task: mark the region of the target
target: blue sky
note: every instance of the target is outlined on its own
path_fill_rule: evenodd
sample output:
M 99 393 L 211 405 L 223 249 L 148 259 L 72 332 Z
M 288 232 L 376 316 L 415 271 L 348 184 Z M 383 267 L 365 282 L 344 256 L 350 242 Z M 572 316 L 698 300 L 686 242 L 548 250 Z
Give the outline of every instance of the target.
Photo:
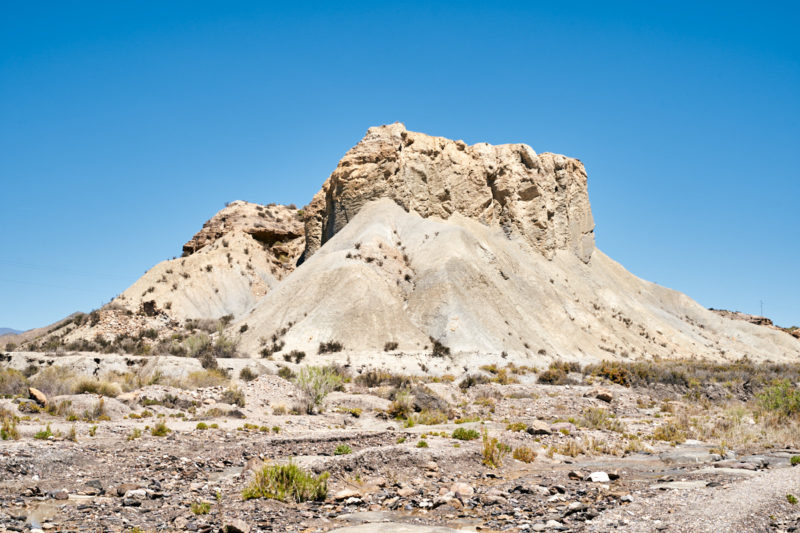
M 175 256 L 203 222 L 230 200 L 305 204 L 367 127 L 401 120 L 412 130 L 475 142 L 525 142 L 539 152 L 552 151 L 580 158 L 588 170 L 598 247 L 638 276 L 687 293 L 704 305 L 758 313 L 762 299 L 765 313 L 782 325 L 800 324 L 798 164 L 800 141 L 800 14 L 791 3 L 601 2 L 439 3 L 298 3 L 169 1 L 163 2 L 4 2 L 0 8 L 0 175 L 2 240 L 0 259 L 0 326 L 29 328 L 47 324 L 75 310 L 89 310 L 107 302 L 158 261 Z

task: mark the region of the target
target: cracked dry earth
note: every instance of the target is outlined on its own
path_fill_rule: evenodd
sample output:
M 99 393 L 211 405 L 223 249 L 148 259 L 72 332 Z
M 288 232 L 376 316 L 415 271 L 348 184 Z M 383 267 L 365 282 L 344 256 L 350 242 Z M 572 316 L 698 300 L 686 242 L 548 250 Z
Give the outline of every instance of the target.
M 181 390 L 154 386 L 124 395 L 108 421 L 68 422 L 64 418 L 41 413 L 19 423 L 20 439 L 0 443 L 0 531 L 245 531 L 342 532 L 554 531 L 794 531 L 800 528 L 800 505 L 791 505 L 785 495 L 800 494 L 800 467 L 790 467 L 790 458 L 799 452 L 791 449 L 747 450 L 715 454 L 710 443 L 689 440 L 678 445 L 643 438 L 638 450 L 623 451 L 627 437 L 634 433 L 645 435 L 659 420 L 657 403 L 647 391 L 608 386 L 603 397 L 593 386 L 553 386 L 534 384 L 480 385 L 463 392 L 451 384 L 428 384 L 462 418 L 479 418 L 483 421 L 407 426 L 384 415 L 387 402 L 379 391 L 348 384 L 345 392 L 330 394 L 323 415 L 273 415 L 276 405 L 291 402 L 291 383 L 269 374 L 243 385 L 247 406 L 234 418 L 221 402 L 219 389 Z M 265 499 L 243 500 L 241 493 L 260 464 L 291 459 L 311 472 L 330 472 L 328 498 L 320 502 L 288 503 Z M 506 456 L 498 469 L 481 464 L 482 440 L 461 441 L 451 437 L 457 427 L 483 429 L 513 447 L 528 446 L 538 453 L 529 464 Z M 156 404 L 159 394 L 183 395 L 212 410 L 215 406 L 227 414 L 201 420 L 220 427 L 198 430 L 198 410 Z M 564 419 L 602 408 L 626 426 L 622 429 L 591 429 Z M 164 437 L 153 436 L 143 428 L 154 425 L 160 415 L 171 431 Z M 566 444 L 580 438 L 585 449 L 574 457 L 560 453 Z M 49 423 L 55 435 L 42 441 L 32 435 Z M 510 429 L 509 422 L 519 422 L 530 428 L 527 432 Z M 62 438 L 74 424 L 78 442 Z M 353 452 L 335 456 L 336 447 L 347 444 Z M 201 503 L 207 502 L 207 514 L 194 514 Z M 2 400 L 4 408 L 17 407 L 11 400 Z M 361 405 L 359 416 L 346 410 Z M 143 430 L 141 436 L 130 439 L 136 428 Z

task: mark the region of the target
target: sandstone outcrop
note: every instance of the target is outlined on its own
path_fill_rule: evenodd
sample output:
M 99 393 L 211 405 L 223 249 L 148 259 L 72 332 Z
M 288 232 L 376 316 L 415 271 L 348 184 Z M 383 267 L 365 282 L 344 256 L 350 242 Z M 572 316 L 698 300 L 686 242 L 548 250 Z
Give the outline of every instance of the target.
M 588 197 L 586 172 L 580 160 L 550 153 L 536 154 L 529 146 L 522 144 L 490 145 L 483 142 L 469 146 L 463 142 L 407 131 L 401 123 L 369 128 L 365 137 L 344 156 L 321 190 L 305 209 L 306 246 L 301 261 L 305 261 L 349 222 L 367 202 L 388 197 L 408 211 L 413 211 L 424 217 L 447 219 L 455 213 L 502 228 L 507 236 L 521 236 L 538 252 L 550 259 L 557 250 L 570 250 L 584 262 L 589 262 L 594 248 L 594 224 Z
M 293 206 L 271 204 L 266 206 L 242 201 L 235 201 L 228 204 L 204 224 L 202 229 L 183 246 L 183 255 L 187 256 L 214 242 L 231 232 L 237 230 L 248 234 L 271 249 L 276 257 L 281 255 L 296 257 L 303 244 L 304 228 L 297 209 Z

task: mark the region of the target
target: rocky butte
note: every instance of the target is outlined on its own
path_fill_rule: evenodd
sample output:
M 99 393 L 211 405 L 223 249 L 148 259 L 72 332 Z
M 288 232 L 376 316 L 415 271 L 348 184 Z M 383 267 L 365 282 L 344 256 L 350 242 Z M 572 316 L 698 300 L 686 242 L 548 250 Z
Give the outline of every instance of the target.
M 545 365 L 552 360 L 583 361 L 697 357 L 731 361 L 746 356 L 756 360 L 789 361 L 800 357 L 800 341 L 781 329 L 705 309 L 686 295 L 637 278 L 596 248 L 585 167 L 579 160 L 551 153 L 538 154 L 525 144 L 468 144 L 409 131 L 400 123 L 372 128 L 342 159 L 310 203 L 299 211 L 295 207 L 234 202 L 211 218 L 183 248 L 183 257 L 161 262 L 89 320 L 68 320 L 28 343 L 27 347 L 95 350 L 98 342 L 116 351 L 121 339 L 138 338 L 135 351 L 181 354 L 172 334 L 184 332 L 189 322 L 224 319 L 225 335 L 238 339 L 240 354 L 279 360 L 302 353 L 306 362 L 334 362 L 383 367 L 410 373 L 457 373 L 489 363 Z

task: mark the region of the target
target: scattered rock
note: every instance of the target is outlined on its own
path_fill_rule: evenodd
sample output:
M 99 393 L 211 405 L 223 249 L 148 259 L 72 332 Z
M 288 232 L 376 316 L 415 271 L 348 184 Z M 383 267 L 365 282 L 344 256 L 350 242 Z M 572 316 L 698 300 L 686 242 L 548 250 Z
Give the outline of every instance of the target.
M 550 425 L 543 421 L 539 420 L 535 420 L 528 424 L 527 432 L 532 435 L 548 435 L 552 433 Z
M 36 388 L 30 387 L 28 390 L 29 398 L 35 401 L 38 405 L 42 407 L 46 407 L 48 403 L 47 396 L 42 392 Z
M 251 529 L 249 525 L 245 521 L 238 519 L 230 519 L 225 522 L 222 528 L 224 533 L 250 533 Z
M 597 483 L 606 483 L 610 482 L 610 476 L 605 472 L 599 471 L 597 472 L 592 472 L 587 476 L 586 480 Z

